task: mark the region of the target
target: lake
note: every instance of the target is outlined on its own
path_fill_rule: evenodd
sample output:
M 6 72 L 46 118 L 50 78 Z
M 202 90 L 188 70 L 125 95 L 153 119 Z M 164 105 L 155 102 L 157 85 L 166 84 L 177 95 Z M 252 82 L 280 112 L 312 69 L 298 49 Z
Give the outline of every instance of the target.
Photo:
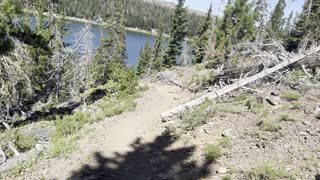
M 126 37 L 127 49 L 127 53 L 128 57 L 127 64 L 130 66 L 134 65 L 135 66 L 137 65 L 141 48 L 144 48 L 145 45 L 148 41 L 153 47 L 153 45 L 155 41 L 155 36 L 152 35 L 139 32 L 127 31 Z M 64 38 L 64 42 L 70 44 L 71 46 L 72 47 L 78 39 L 82 29 L 85 27 L 85 23 L 75 21 L 71 21 L 70 23 L 69 21 L 68 28 L 69 32 Z M 103 27 L 96 25 L 92 25 L 90 32 L 91 32 L 93 36 L 91 44 L 94 52 L 99 46 L 104 36 L 105 38 L 107 31 Z

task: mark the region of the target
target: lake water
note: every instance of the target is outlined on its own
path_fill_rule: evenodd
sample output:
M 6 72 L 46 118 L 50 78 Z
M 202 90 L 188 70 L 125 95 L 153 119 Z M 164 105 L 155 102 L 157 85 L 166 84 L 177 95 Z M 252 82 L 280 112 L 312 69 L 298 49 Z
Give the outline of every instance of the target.
M 126 40 L 127 46 L 127 56 L 128 54 L 127 64 L 130 66 L 134 65 L 135 66 L 137 65 L 141 48 L 144 48 L 145 45 L 148 41 L 153 47 L 153 45 L 155 41 L 155 36 L 143 33 L 128 31 L 127 32 Z M 79 35 L 81 31 L 85 26 L 85 24 L 81 22 L 72 21 L 68 26 L 69 33 L 64 37 L 64 41 L 72 46 L 73 46 L 79 37 Z M 105 37 L 106 33 L 107 33 L 105 29 L 100 26 L 94 25 L 92 25 L 91 32 L 93 35 L 92 43 L 91 41 L 92 47 L 94 52 L 99 46 L 103 37 Z

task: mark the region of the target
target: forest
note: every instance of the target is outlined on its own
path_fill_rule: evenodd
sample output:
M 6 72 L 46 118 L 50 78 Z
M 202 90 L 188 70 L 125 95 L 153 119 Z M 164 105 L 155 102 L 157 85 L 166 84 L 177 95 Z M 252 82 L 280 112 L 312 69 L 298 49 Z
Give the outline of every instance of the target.
M 159 2 L 151 2 L 139 0 L 126 0 L 125 4 L 126 26 L 128 27 L 137 28 L 145 30 L 159 29 L 160 25 L 163 28 L 164 32 L 168 33 L 172 24 L 168 19 L 171 19 L 174 13 L 174 9 L 170 7 L 164 5 Z M 92 20 L 92 17 L 95 17 L 99 12 L 101 17 L 106 15 L 102 13 L 107 9 L 107 5 L 111 0 L 96 0 L 92 1 L 82 0 L 60 0 L 58 6 L 57 11 L 61 14 L 68 16 L 87 19 Z M 192 36 L 196 31 L 196 27 L 197 27 L 202 16 L 198 11 L 198 13 L 191 11 L 186 15 L 189 20 L 188 29 L 188 35 Z
M 33 129 L 37 123 L 45 121 L 51 128 L 47 136 L 48 152 L 42 158 L 64 157 L 72 152 L 76 143 L 80 138 L 79 132 L 88 126 L 128 111 L 134 111 L 137 105 L 137 100 L 145 92 L 161 92 L 164 85 L 150 89 L 142 83 L 149 80 L 152 86 L 157 80 L 172 84 L 192 94 L 181 102 L 191 101 L 181 105 L 174 101 L 168 107 L 178 106 L 162 114 L 162 121 L 169 121 L 177 117 L 187 119 L 190 126 L 194 126 L 202 116 L 210 116 L 211 111 L 207 100 L 226 95 L 237 89 L 245 88 L 255 92 L 259 91 L 244 86 L 261 84 L 272 87 L 284 84 L 296 89 L 300 86 L 316 86 L 320 79 L 318 52 L 319 54 L 320 0 L 305 0 L 302 12 L 285 17 L 286 0 L 279 0 L 272 10 L 267 0 L 238 0 L 228 1 L 222 16 L 214 16 L 212 11 L 214 4 L 208 5 L 208 11 L 201 16 L 185 7 L 185 0 L 178 0 L 175 8 L 166 7 L 160 4 L 138 0 L 98 0 L 94 1 L 80 0 L 33 0 L 1 0 L 0 5 L 0 147 L 1 166 L 10 160 L 39 146 L 39 137 L 25 129 Z M 147 43 L 141 51 L 137 68 L 127 66 L 126 27 L 136 27 L 148 30 L 157 29 L 154 45 Z M 68 32 L 68 23 L 64 16 L 69 16 L 93 20 L 102 23 L 107 32 L 95 54 L 91 46 L 93 36 L 90 31 L 91 25 L 87 24 L 80 32 L 74 45 L 64 43 L 63 38 Z M 205 71 L 204 78 L 197 75 L 189 79 L 189 69 L 199 69 Z M 246 108 L 252 109 L 265 106 L 252 103 L 249 98 L 244 98 Z M 169 71 L 177 71 L 184 67 L 182 74 L 173 76 Z M 184 84 L 176 80 L 180 78 L 188 78 L 188 82 Z M 288 101 L 300 99 L 289 93 Z M 193 108 L 199 114 L 195 115 L 187 111 Z M 204 108 L 205 112 L 199 113 L 199 108 Z M 30 27 L 34 18 L 35 28 Z M 191 84 L 196 84 L 198 88 L 192 88 Z M 216 162 L 215 156 L 209 162 Z M 212 156 L 222 153 L 215 151 Z M 159 98 L 167 98 L 170 94 Z M 209 94 L 202 96 L 208 90 Z M 210 157 L 210 153 L 203 157 Z M 24 171 L 19 169 L 18 174 Z M 320 111 L 316 119 L 320 117 Z M 156 95 L 152 94 L 151 99 Z

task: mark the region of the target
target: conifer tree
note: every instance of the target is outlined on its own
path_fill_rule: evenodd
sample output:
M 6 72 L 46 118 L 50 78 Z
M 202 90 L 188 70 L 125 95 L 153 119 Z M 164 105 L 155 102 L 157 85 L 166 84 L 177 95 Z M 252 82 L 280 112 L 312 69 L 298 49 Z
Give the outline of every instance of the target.
M 272 31 L 276 37 L 277 38 L 281 38 L 283 35 L 283 30 L 285 22 L 284 15 L 284 10 L 286 6 L 285 0 L 279 0 L 276 6 L 275 7 L 274 11 L 272 12 L 270 22 L 270 26 Z
M 163 58 L 164 54 L 163 50 L 164 38 L 163 29 L 161 25 L 160 24 L 160 28 L 157 34 L 157 40 L 156 38 L 155 44 L 153 50 L 153 61 L 151 63 L 151 69 L 155 71 L 160 71 L 163 65 Z
M 287 18 L 286 17 L 286 21 L 284 29 L 285 35 L 288 36 L 290 35 L 292 28 L 293 13 L 293 11 L 291 11 L 291 12 Z
M 287 50 L 292 51 L 299 49 L 299 46 L 303 46 L 307 46 L 311 44 L 312 43 L 319 43 L 320 39 L 320 33 L 319 29 L 320 25 L 320 18 L 319 20 L 320 12 L 320 0 L 307 0 L 304 5 L 302 13 L 300 14 L 296 23 L 294 29 L 291 33 L 291 37 L 288 41 Z M 302 44 L 302 43 L 304 39 L 306 40 L 303 45 Z
M 209 31 L 212 27 L 212 5 L 211 3 L 207 14 L 205 18 L 202 20 L 201 25 L 197 32 L 196 36 L 193 41 L 193 49 L 192 53 L 195 57 L 193 62 L 196 63 L 200 63 L 202 62 L 204 57 L 205 57 L 206 51 L 207 45 L 208 47 L 209 35 Z
M 95 84 L 104 85 L 111 77 L 113 64 L 120 64 L 125 66 L 127 57 L 126 52 L 126 42 L 125 19 L 125 15 L 123 7 L 124 7 L 124 0 L 120 0 L 116 1 L 112 1 L 109 6 L 109 11 L 107 12 L 106 27 L 108 29 L 107 36 L 103 40 L 100 46 L 97 51 L 97 53 L 93 60 L 93 66 L 91 70 L 92 77 Z
M 174 15 L 173 17 L 171 30 L 170 35 L 170 39 L 168 49 L 165 56 L 164 60 L 164 64 L 166 67 L 170 67 L 176 65 L 176 60 L 177 56 L 181 55 L 182 51 L 182 44 L 186 35 L 187 35 L 187 27 L 188 21 L 186 17 L 187 17 L 187 10 L 184 6 L 184 4 L 185 0 L 178 0 L 178 3 L 175 9 Z
M 146 43 L 146 44 L 143 50 L 141 50 L 141 51 L 138 63 L 137 71 L 137 75 L 140 76 L 141 76 L 147 73 L 148 71 L 148 69 L 153 57 L 152 56 L 152 51 L 151 47 L 149 43 Z
M 217 49 L 222 55 L 230 51 L 230 46 L 239 43 L 246 41 L 250 41 L 254 39 L 256 33 L 255 20 L 256 16 L 253 10 L 253 4 L 248 2 L 248 0 L 235 0 L 233 4 L 230 0 L 229 0 L 227 5 L 224 11 L 224 15 L 222 19 L 218 21 L 218 25 L 216 29 Z

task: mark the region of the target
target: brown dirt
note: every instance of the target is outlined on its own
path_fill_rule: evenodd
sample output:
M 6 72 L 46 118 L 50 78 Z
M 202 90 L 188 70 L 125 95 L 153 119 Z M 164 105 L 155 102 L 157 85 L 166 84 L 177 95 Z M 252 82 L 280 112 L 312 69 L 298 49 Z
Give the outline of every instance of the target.
M 194 169 L 193 176 L 197 175 L 196 170 L 200 172 L 192 162 L 186 162 L 192 154 L 194 147 L 184 147 L 176 149 L 171 148 L 177 139 L 169 133 L 166 133 L 163 125 L 161 121 L 160 113 L 186 101 L 190 100 L 190 93 L 173 86 L 156 83 L 151 83 L 147 85 L 151 88 L 143 93 L 141 98 L 137 99 L 137 106 L 135 111 L 125 113 L 121 115 L 109 118 L 101 122 L 90 125 L 90 129 L 95 129 L 84 138 L 78 141 L 78 149 L 66 158 L 56 158 L 42 161 L 34 167 L 32 172 L 25 173 L 17 179 L 84 179 L 162 179 L 167 176 L 177 178 L 179 174 L 185 174 L 182 170 L 181 166 L 188 166 Z

